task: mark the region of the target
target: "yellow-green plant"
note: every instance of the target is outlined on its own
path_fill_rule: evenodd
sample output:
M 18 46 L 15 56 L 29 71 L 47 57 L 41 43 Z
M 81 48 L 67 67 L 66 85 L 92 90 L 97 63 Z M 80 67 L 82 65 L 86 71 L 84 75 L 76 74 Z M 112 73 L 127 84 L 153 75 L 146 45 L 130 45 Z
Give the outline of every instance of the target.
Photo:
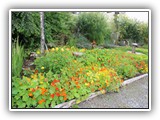
M 13 76 L 20 77 L 20 73 L 22 69 L 23 61 L 24 54 L 24 50 L 23 46 L 20 46 L 18 42 L 18 39 L 17 42 L 12 44 L 12 78 Z

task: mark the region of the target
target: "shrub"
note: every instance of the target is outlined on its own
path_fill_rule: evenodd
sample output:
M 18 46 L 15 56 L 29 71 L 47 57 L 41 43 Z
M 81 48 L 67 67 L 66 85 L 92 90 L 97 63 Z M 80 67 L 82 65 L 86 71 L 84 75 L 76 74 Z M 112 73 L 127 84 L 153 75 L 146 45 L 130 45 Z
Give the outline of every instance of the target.
M 101 13 L 96 12 L 98 13 L 92 12 L 92 13 L 87 12 L 85 13 L 81 13 L 78 18 L 78 28 L 81 34 L 85 36 L 86 38 L 92 42 L 94 40 L 99 44 L 103 44 L 106 37 L 107 39 L 107 36 L 110 36 L 110 29 L 109 29 L 106 16 L 105 16 Z

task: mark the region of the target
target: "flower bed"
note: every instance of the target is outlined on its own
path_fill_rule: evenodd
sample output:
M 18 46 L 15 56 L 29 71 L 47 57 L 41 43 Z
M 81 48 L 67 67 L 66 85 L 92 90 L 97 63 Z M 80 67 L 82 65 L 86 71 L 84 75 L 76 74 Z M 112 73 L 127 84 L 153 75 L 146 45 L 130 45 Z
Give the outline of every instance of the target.
M 73 48 L 75 47 L 69 48 L 64 47 L 62 48 L 54 48 L 48 51 L 46 51 L 46 55 L 41 57 L 37 58 L 35 62 L 36 68 L 35 70 L 26 71 L 25 77 L 24 75 L 22 79 L 16 77 L 12 77 L 12 108 L 52 108 L 57 105 L 61 103 L 69 101 L 76 98 L 79 102 L 87 98 L 89 94 L 93 92 L 100 91 L 104 94 L 104 90 L 108 92 L 113 91 L 119 91 L 120 84 L 126 79 L 135 76 L 138 74 L 147 73 L 148 71 L 148 58 L 146 55 L 142 55 L 128 54 L 128 53 L 112 49 L 95 49 L 91 50 L 81 49 Z M 84 53 L 82 56 L 76 56 L 71 53 L 75 52 L 75 51 Z

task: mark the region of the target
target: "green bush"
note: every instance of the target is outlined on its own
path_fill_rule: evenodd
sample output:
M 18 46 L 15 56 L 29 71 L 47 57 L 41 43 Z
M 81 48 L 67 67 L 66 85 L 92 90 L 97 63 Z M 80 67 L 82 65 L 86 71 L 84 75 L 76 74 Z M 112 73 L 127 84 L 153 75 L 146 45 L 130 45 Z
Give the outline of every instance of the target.
M 78 24 L 77 22 L 78 26 L 79 32 L 83 35 L 89 40 L 92 42 L 94 40 L 99 44 L 104 44 L 104 41 L 106 37 L 107 39 L 109 35 L 110 37 L 110 31 L 109 26 L 107 21 L 107 17 L 105 16 L 101 13 L 89 12 L 85 12 L 87 13 L 81 13 L 78 18 Z
M 23 46 L 20 46 L 18 42 L 18 40 L 16 43 L 12 44 L 12 77 L 17 76 L 15 77 L 20 77 L 20 74 L 22 70 L 23 62 L 24 54 L 24 50 Z

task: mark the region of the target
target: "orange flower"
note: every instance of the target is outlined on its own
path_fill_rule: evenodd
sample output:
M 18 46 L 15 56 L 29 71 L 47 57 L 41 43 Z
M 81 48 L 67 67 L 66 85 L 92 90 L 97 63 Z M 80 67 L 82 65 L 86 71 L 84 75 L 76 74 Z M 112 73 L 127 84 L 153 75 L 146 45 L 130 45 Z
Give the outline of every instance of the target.
M 52 81 L 51 86 L 55 86 L 55 83 L 53 82 Z
M 44 88 L 41 89 L 41 94 L 43 95 L 46 94 L 44 93 L 48 91 Z
M 35 70 L 34 74 L 38 74 L 38 70 Z
M 67 96 L 66 93 L 67 92 L 63 92 L 62 91 L 61 96 Z
M 31 93 L 29 93 L 28 96 L 32 97 L 34 95 Z
M 77 80 L 75 83 L 77 86 L 79 84 Z
M 123 83 L 125 81 L 123 79 L 119 82 Z
M 95 70 L 93 66 L 92 69 L 93 70 Z
M 75 77 L 71 77 L 71 80 L 74 81 L 75 79 Z
M 35 89 L 34 88 L 30 88 L 30 91 L 35 92 Z
M 84 80 L 84 83 L 88 81 L 86 80 Z
M 59 89 L 60 88 L 56 88 L 57 92 Z
M 93 93 L 95 91 L 93 87 L 91 90 Z
M 61 81 L 59 80 L 54 79 L 51 84 L 51 86 L 52 86 L 56 85 L 54 84 Z
M 60 93 L 56 93 L 56 96 L 59 97 L 60 95 Z
M 102 90 L 102 88 L 98 88 L 98 90 Z
M 54 98 L 54 94 L 51 94 L 50 97 L 53 98 Z
M 40 101 L 39 99 L 38 104 L 41 104 L 46 101 L 43 99 L 41 100 Z
M 80 86 L 79 85 L 76 86 L 79 90 Z
M 63 99 L 65 102 L 67 99 L 66 95 Z

